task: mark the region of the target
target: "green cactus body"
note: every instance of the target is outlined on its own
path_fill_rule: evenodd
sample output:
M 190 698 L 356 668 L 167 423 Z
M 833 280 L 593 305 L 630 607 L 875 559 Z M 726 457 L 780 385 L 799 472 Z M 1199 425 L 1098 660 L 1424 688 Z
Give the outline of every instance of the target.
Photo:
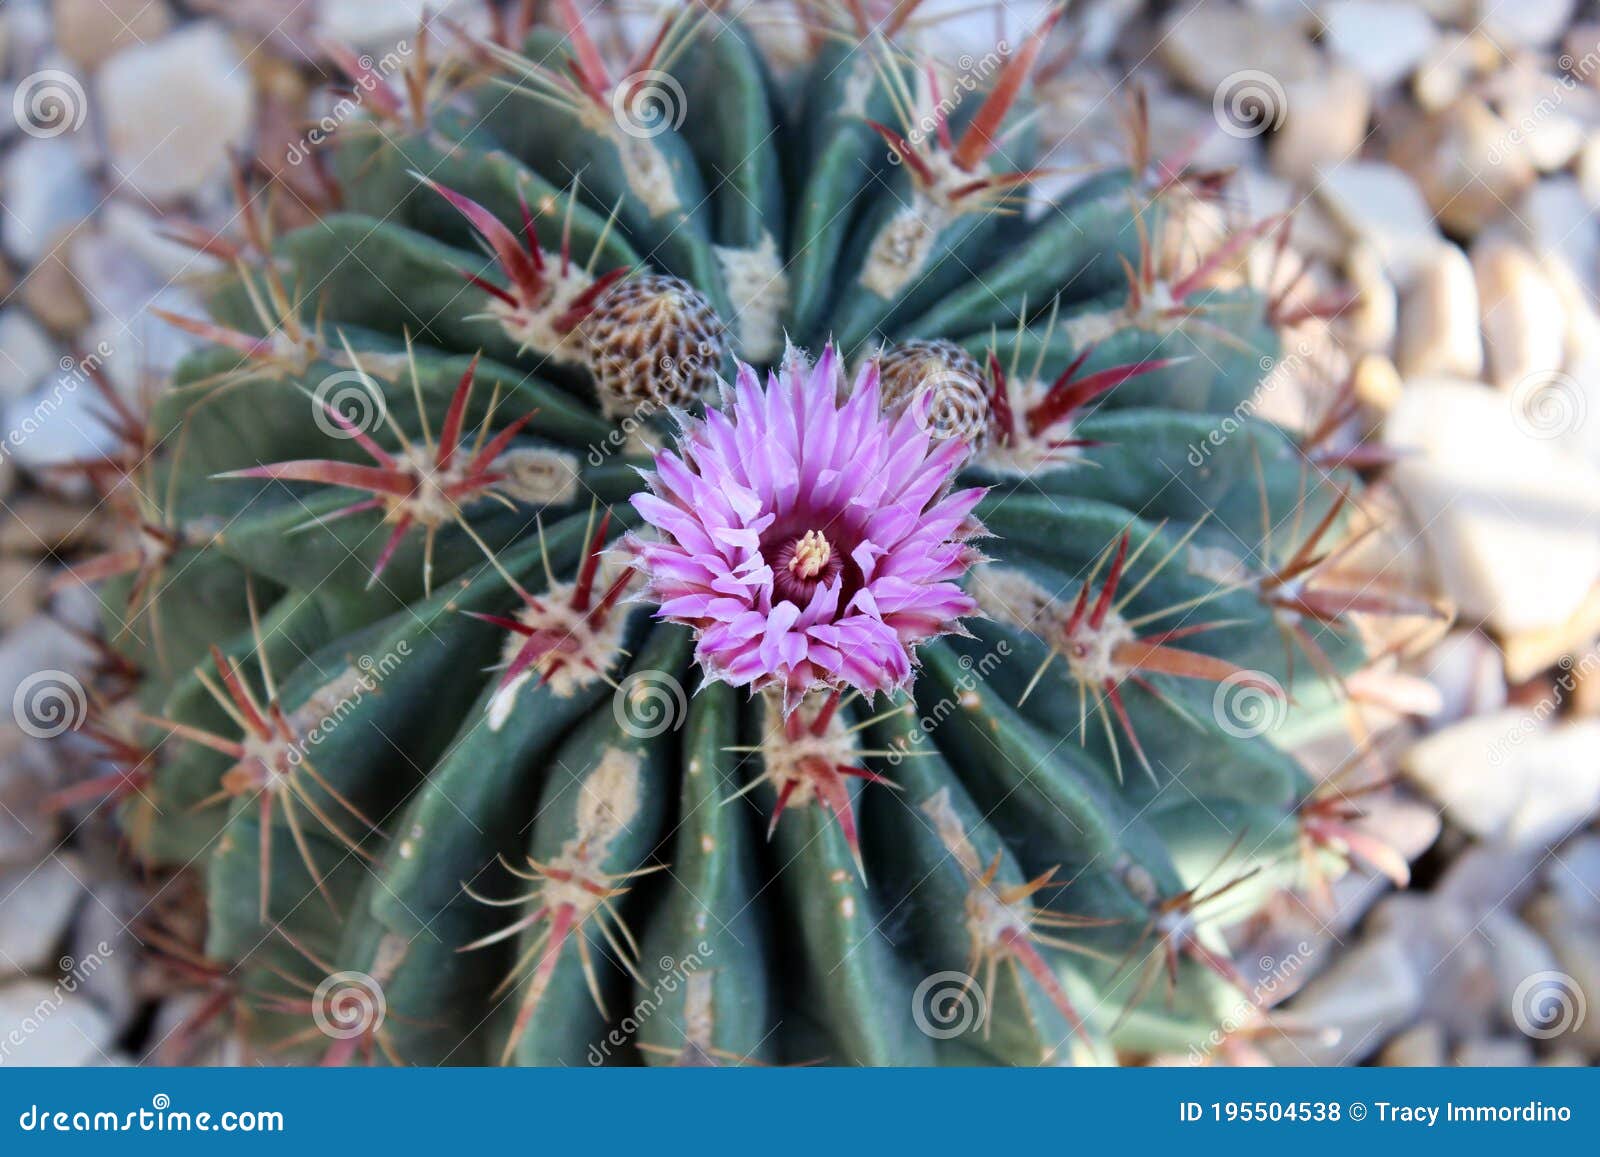
M 682 121 L 631 134 L 612 108 L 639 95 L 578 27 L 468 54 L 492 71 L 407 123 L 338 133 L 325 154 L 343 207 L 251 254 L 213 288 L 211 321 L 186 323 L 220 344 L 191 358 L 153 416 L 165 524 L 191 528 L 165 561 L 160 618 L 123 640 L 142 674 L 140 736 L 160 761 L 125 812 L 139 850 L 156 864 L 201 864 L 211 906 L 208 956 L 236 969 L 262 1045 L 391 1063 L 1085 1064 L 1202 1039 L 1242 997 L 1213 919 L 1298 883 L 1308 778 L 1279 740 L 1339 726 L 1332 678 L 1363 659 L 1304 562 L 1336 536 L 1347 478 L 1310 488 L 1299 447 L 1268 422 L 1235 414 L 1278 349 L 1265 301 L 1248 291 L 1183 286 L 1181 319 L 1126 302 L 1142 230 L 1188 190 L 1131 173 L 1101 175 L 1027 223 L 1007 208 L 1027 193 L 1027 143 L 1009 136 L 1004 166 L 962 141 L 1025 118 L 1028 72 L 1043 31 L 937 133 L 906 140 L 923 62 L 878 38 L 828 37 L 789 102 L 747 34 L 693 8 L 670 24 L 657 55 L 633 63 L 687 100 Z M 698 630 L 659 618 L 615 536 L 646 529 L 627 501 L 672 429 L 658 409 L 720 405 L 710 380 L 741 361 L 778 366 L 785 332 L 816 349 L 832 335 L 851 365 L 910 338 L 965 346 L 960 414 L 976 414 L 960 484 L 987 486 L 963 584 L 977 610 L 917 646 L 914 678 L 880 696 L 807 692 L 797 705 L 715 679 L 696 656 Z M 683 330 L 646 292 L 609 337 L 584 329 L 617 289 L 654 273 L 686 281 L 709 347 L 691 372 L 654 356 Z M 305 1023 L 331 973 L 370 981 L 386 1015 L 330 1042 Z M 932 174 L 945 211 L 896 277 L 874 268 L 914 183 Z M 642 350 L 629 413 L 590 372 L 617 340 Z M 839 563 L 823 534 L 798 540 L 787 566 L 801 580 Z M 1254 697 L 1260 721 L 1230 716 L 1233 693 Z M 1319 654 L 1294 664 L 1295 628 Z

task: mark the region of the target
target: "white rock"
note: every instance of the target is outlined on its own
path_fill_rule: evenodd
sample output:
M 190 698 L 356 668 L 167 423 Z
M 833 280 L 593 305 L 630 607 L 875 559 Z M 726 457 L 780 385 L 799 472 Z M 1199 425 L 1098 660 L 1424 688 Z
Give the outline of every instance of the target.
M 1480 1038 L 1462 1043 L 1454 1053 L 1453 1064 L 1459 1067 L 1518 1068 L 1530 1066 L 1533 1062 L 1533 1050 L 1530 1041 L 1513 1038 L 1502 1038 L 1494 1039 Z
M 1327 45 L 1333 54 L 1361 72 L 1377 88 L 1386 88 L 1401 81 L 1412 72 L 1435 44 L 1438 32 L 1429 16 L 1416 4 L 1378 0 L 1336 0 L 1322 8 Z
M 1514 243 L 1486 236 L 1473 245 L 1472 262 L 1482 314 L 1483 345 L 1488 355 L 1489 380 L 1507 390 L 1536 375 L 1548 376 L 1560 370 L 1564 362 L 1566 329 L 1563 304 L 1557 291 L 1544 276 L 1534 255 Z
M 103 406 L 92 387 L 71 375 L 58 375 L 56 380 L 44 383 L 32 393 L 4 406 L 3 417 L 9 454 L 20 467 L 36 471 L 87 457 L 95 457 L 114 449 L 117 441 L 102 421 Z
M 52 856 L 39 864 L 14 871 L 0 878 L 0 975 L 53 972 L 57 963 L 56 950 L 61 946 L 69 923 L 85 893 L 67 860 L 62 857 Z
M 1423 379 L 1410 382 L 1385 423 L 1384 442 L 1409 452 L 1391 471 L 1392 483 L 1422 531 L 1437 584 L 1467 616 L 1484 618 L 1502 631 L 1513 632 L 1560 624 L 1576 611 L 1600 572 L 1600 470 L 1566 442 L 1561 415 L 1545 405 L 1559 406 L 1563 398 L 1530 399 L 1502 393 L 1480 384 L 1446 379 Z
M 80 979 L 79 992 L 97 1005 L 106 1014 L 118 1035 L 127 1029 L 140 1012 L 142 999 L 137 983 L 140 949 L 126 929 L 139 916 L 144 900 L 124 881 L 97 880 L 93 887 L 94 900 L 85 905 L 73 929 L 69 949 L 73 962 L 70 972 Z
M 1483 27 L 1492 37 L 1527 47 L 1542 47 L 1553 43 L 1569 24 L 1576 6 L 1576 0 L 1477 0 L 1478 15 Z
M 1288 1039 L 1268 1038 L 1262 1046 L 1278 1064 L 1319 1066 L 1358 1064 L 1415 1019 L 1424 1004 L 1423 980 L 1395 936 L 1371 937 L 1347 951 L 1285 1006 L 1287 1016 L 1325 1030 L 1325 1035 L 1295 1034 Z
M 315 35 L 319 41 L 349 44 L 358 48 L 391 48 L 401 38 L 414 45 L 420 20 L 426 12 L 434 16 L 482 7 L 467 0 L 386 0 L 382 4 L 369 0 L 319 0 L 316 9 Z M 640 31 L 655 29 L 654 22 L 640 20 Z M 629 5 L 630 9 L 648 12 L 647 5 Z
M 1508 209 L 1537 176 L 1515 131 L 1476 91 L 1468 91 L 1441 112 L 1427 117 L 1393 118 L 1393 138 L 1386 155 L 1414 178 L 1427 203 L 1443 227 L 1458 235 L 1474 235 L 1489 224 L 1508 216 Z
M 1473 267 L 1466 254 L 1453 244 L 1441 243 L 1421 265 L 1401 299 L 1396 365 L 1404 377 L 1415 377 L 1439 374 L 1476 378 L 1483 368 L 1483 347 L 1479 334 L 1479 302 Z
M 1395 1037 L 1383 1048 L 1377 1063 L 1386 1067 L 1439 1067 L 1447 1062 L 1447 1041 L 1443 1026 L 1434 1021 L 1427 1021 L 1416 1025 Z
M 88 1001 L 67 990 L 63 983 L 28 979 L 0 988 L 0 1040 L 7 1048 L 4 1059 L 7 1066 L 80 1067 L 101 1060 L 112 1046 L 113 1033 L 109 1020 Z
M 1421 740 L 1406 756 L 1402 765 L 1407 775 L 1442 805 L 1455 823 L 1481 838 L 1501 840 L 1516 846 L 1537 847 L 1563 838 L 1600 807 L 1600 722 L 1588 721 L 1547 728 L 1532 711 L 1512 710 L 1463 721 Z
M 1569 78 L 1552 75 L 1529 63 L 1519 62 L 1493 75 L 1485 85 L 1487 94 L 1513 135 L 1513 141 L 1537 170 L 1552 173 L 1569 165 L 1583 145 L 1586 123 L 1592 123 L 1600 106 L 1595 93 Z
M 1498 843 L 1476 843 L 1468 846 L 1451 862 L 1432 892 L 1435 897 L 1463 906 L 1467 911 L 1479 914 L 1501 906 L 1514 912 L 1539 886 L 1538 865 L 1544 855 L 1543 850 L 1520 848 Z
M 1399 301 L 1398 294 L 1374 248 L 1366 242 L 1358 242 L 1349 246 L 1343 269 L 1355 296 L 1354 304 L 1340 317 L 1346 335 L 1358 349 L 1371 352 L 1388 351 L 1393 347 L 1398 330 L 1399 318 Z
M 1441 710 L 1426 722 L 1430 728 L 1437 729 L 1468 716 L 1499 710 L 1506 703 L 1506 682 L 1503 656 L 1497 646 L 1480 631 L 1458 630 L 1450 633 L 1432 647 L 1420 664 L 1420 672 L 1439 690 L 1442 704 Z
M 1500 1010 L 1512 1009 L 1518 991 L 1529 976 L 1558 969 L 1557 958 L 1547 942 L 1523 921 L 1503 908 L 1495 908 L 1485 914 L 1479 927 L 1480 934 L 1490 947 L 1490 956 L 1496 983 L 1496 1003 Z M 1510 1028 L 1515 1024 L 1502 1012 L 1500 1019 Z
M 1542 179 L 1530 187 L 1517 205 L 1516 216 L 1525 227 L 1525 240 L 1543 260 L 1561 260 L 1591 295 L 1600 289 L 1600 222 L 1594 211 L 1600 201 L 1589 201 L 1576 179 L 1562 176 Z
M 1544 1000 L 1520 1006 L 1535 1029 L 1546 1034 L 1566 1026 L 1549 1039 L 1549 1045 L 1572 1042 L 1591 1050 L 1600 1049 L 1600 1020 L 1593 1005 L 1600 990 L 1600 932 L 1585 922 L 1584 916 L 1596 906 L 1591 896 L 1573 906 L 1557 893 L 1544 893 L 1527 906 L 1524 916 L 1551 946 L 1559 970 L 1553 975 L 1544 977 L 1532 991 L 1543 994 Z M 1584 1016 L 1580 1024 L 1575 1015 L 1580 997 L 1584 1003 Z M 1567 999 L 1564 1011 L 1561 998 L 1564 993 Z
M 1213 100 L 1225 82 L 1247 72 L 1259 80 L 1263 75 L 1279 86 L 1314 76 L 1320 67 L 1319 55 L 1307 36 L 1297 26 L 1283 21 L 1267 19 L 1222 0 L 1175 12 L 1165 23 L 1158 50 L 1176 77 L 1202 99 Z
M 80 638 L 48 616 L 37 616 L 0 638 L 0 709 L 6 713 L 0 717 L 8 725 L 19 721 L 15 713 L 18 704 L 34 704 L 23 716 L 39 730 L 52 730 L 59 719 L 73 718 L 81 723 L 81 706 L 87 698 L 71 685 L 95 658 L 95 652 Z M 71 707 L 73 715 L 56 716 L 54 712 L 58 705 Z M 42 672 L 52 672 L 64 678 L 47 680 L 35 677 Z M 31 690 L 22 692 L 26 684 Z
M 56 371 L 59 351 L 42 326 L 20 308 L 12 307 L 0 311 L 0 403 L 8 403 L 26 395 L 41 381 Z
M 98 104 L 105 127 L 110 165 L 129 187 L 153 200 L 167 200 L 191 194 L 226 173 L 228 149 L 244 144 L 250 132 L 254 99 L 250 74 L 225 32 L 215 24 L 196 23 L 162 40 L 130 48 L 113 56 L 103 67 L 97 79 Z
M 50 138 L 27 137 L 14 144 L 0 165 L 0 186 L 4 191 L 5 212 L 0 215 L 0 234 L 6 249 L 26 264 L 36 263 L 59 241 L 62 233 L 86 219 L 95 209 L 101 197 L 86 165 L 82 144 L 69 134 Z
M 1552 861 L 1546 873 L 1547 883 L 1551 890 L 1564 900 L 1569 910 L 1579 915 L 1580 920 L 1600 930 L 1600 835 L 1587 834 L 1576 837 L 1564 844 Z
M 101 215 L 101 224 L 106 238 L 137 259 L 164 283 L 200 278 L 222 270 L 226 267 L 219 258 L 203 253 L 162 235 L 158 219 L 140 207 L 114 198 L 106 204 Z M 89 239 L 85 237 L 75 245 L 74 260 L 78 258 L 77 250 Z
M 1357 155 L 1366 138 L 1372 97 L 1367 79 L 1357 69 L 1336 65 L 1313 77 L 1286 84 L 1283 121 L 1269 139 L 1269 155 L 1274 172 L 1295 181 L 1312 181 L 1323 167 L 1339 164 Z
M 1328 169 L 1316 191 L 1317 199 L 1352 239 L 1364 240 L 1371 244 L 1391 277 L 1403 288 L 1439 245 L 1441 238 L 1429 208 L 1411 177 L 1395 166 L 1373 161 L 1349 161 Z

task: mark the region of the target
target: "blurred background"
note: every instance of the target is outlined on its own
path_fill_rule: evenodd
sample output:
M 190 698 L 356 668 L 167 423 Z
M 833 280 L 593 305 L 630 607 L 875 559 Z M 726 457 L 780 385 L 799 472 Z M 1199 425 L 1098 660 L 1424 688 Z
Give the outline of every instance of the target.
M 1086 0 L 1057 27 L 1037 93 L 1051 153 L 1041 197 L 1130 152 L 1129 94 L 1146 94 L 1151 152 L 1171 166 L 1232 174 L 1212 229 L 1291 212 L 1288 248 L 1259 242 L 1236 273 L 1321 304 L 1288 321 L 1287 355 L 1262 391 L 1258 413 L 1308 431 L 1341 389 L 1367 436 L 1340 451 L 1387 467 L 1364 502 L 1374 529 L 1362 547 L 1370 572 L 1423 593 L 1452 612 L 1437 628 L 1373 629 L 1374 666 L 1350 684 L 1352 739 L 1300 753 L 1323 774 L 1357 760 L 1379 764 L 1383 786 L 1363 796 L 1362 832 L 1411 863 L 1406 891 L 1386 875 L 1354 872 L 1321 897 L 1289 898 L 1229 936 L 1257 991 L 1205 1052 L 1155 1063 L 1595 1064 L 1600 1049 L 1600 857 L 1600 219 L 1600 5 L 1571 0 Z M 381 56 L 417 32 L 421 0 L 0 0 L 0 1065 L 257 1062 L 229 1041 L 228 981 L 191 954 L 203 910 L 185 874 L 148 878 L 125 856 L 106 792 L 119 774 L 88 718 L 87 686 L 107 675 L 95 592 L 63 577 L 65 564 L 97 556 L 109 517 L 97 495 L 96 459 L 138 437 L 143 404 L 194 340 L 150 312 L 203 313 L 195 291 L 220 260 L 203 242 L 233 220 L 236 164 L 279 178 L 268 212 L 280 230 L 312 216 L 327 200 L 302 150 L 332 106 L 330 43 Z M 930 52 L 953 60 L 1020 36 L 1048 4 L 924 0 L 911 24 Z M 820 0 L 736 0 L 777 61 L 803 58 Z M 599 4 L 606 34 L 626 39 L 652 20 L 653 4 Z M 483 30 L 493 18 L 486 4 L 432 2 L 427 20 Z

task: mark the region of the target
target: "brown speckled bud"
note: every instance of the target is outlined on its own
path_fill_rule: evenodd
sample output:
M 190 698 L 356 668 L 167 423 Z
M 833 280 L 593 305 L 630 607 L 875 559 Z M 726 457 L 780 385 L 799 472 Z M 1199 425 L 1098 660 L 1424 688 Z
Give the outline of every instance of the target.
M 886 348 L 879 357 L 882 405 L 887 413 L 926 397 L 925 428 L 937 438 L 958 437 L 979 450 L 988 438 L 989 408 L 982 369 L 973 355 L 949 340 L 912 340 Z
M 643 274 L 622 281 L 603 298 L 583 324 L 582 331 L 601 406 L 609 418 L 685 406 L 704 395 L 715 385 L 725 354 L 725 328 L 707 298 L 687 282 L 669 275 Z

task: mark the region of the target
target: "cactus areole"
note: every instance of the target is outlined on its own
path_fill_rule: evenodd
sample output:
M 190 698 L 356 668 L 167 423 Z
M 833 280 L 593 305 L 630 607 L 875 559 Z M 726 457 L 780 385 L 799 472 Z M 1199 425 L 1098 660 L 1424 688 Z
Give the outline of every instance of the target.
M 920 50 L 915 20 L 871 23 L 874 4 L 817 5 L 770 56 L 775 22 L 681 4 L 629 55 L 562 2 L 550 27 L 500 18 L 490 39 L 425 32 L 405 77 L 353 76 L 376 95 L 287 180 L 316 218 L 287 231 L 244 177 L 238 234 L 178 233 L 223 261 L 201 318 L 169 319 L 205 341 L 150 406 L 140 471 L 90 464 L 128 530 L 164 528 L 156 562 L 130 551 L 86 563 L 81 578 L 103 584 L 114 667 L 95 706 L 117 769 L 61 794 L 60 807 L 115 806 L 145 861 L 202 880 L 207 931 L 184 951 L 234 979 L 207 1001 L 209 1022 L 249 1026 L 248 1048 L 289 1059 L 388 1064 L 1075 1064 L 1204 1044 L 1242 999 L 1223 924 L 1383 850 L 1327 809 L 1288 744 L 1342 725 L 1342 680 L 1365 660 L 1346 619 L 1358 585 L 1331 576 L 1359 481 L 1339 464 L 1308 472 L 1300 443 L 1244 406 L 1278 349 L 1274 303 L 1231 276 L 1239 246 L 1203 258 L 1183 284 L 1184 325 L 1126 305 L 1216 182 L 1150 160 L 1137 124 L 1128 165 L 1095 174 L 1050 202 L 1033 189 L 1059 128 L 1032 103 L 1051 21 L 970 84 Z

